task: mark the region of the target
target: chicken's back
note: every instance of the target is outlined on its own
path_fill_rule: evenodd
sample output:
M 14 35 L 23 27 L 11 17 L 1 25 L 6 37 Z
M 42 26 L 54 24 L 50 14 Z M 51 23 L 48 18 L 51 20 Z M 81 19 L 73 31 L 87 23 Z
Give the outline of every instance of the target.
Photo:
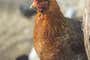
M 84 37 L 82 29 L 82 22 L 81 22 L 78 20 L 74 19 L 70 19 L 66 18 L 67 22 L 68 21 L 71 28 L 71 33 L 73 34 L 70 35 L 71 37 L 70 41 L 71 39 L 71 43 L 69 43 L 71 47 L 70 46 L 72 53 L 73 51 L 73 56 L 72 60 L 87 60 L 87 58 L 84 45 Z

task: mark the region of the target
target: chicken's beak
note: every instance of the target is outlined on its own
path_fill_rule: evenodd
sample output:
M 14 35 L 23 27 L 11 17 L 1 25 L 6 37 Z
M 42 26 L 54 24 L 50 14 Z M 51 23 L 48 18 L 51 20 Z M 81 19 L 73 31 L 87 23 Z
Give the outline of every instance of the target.
M 37 3 L 33 2 L 30 7 L 31 8 L 36 9 L 36 4 Z

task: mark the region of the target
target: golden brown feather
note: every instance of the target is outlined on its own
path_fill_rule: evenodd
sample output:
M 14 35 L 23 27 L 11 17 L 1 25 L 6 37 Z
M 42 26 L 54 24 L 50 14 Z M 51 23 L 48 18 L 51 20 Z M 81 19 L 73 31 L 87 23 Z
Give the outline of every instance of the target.
M 35 1 L 39 2 L 35 5 L 38 10 L 38 12 L 35 18 L 35 22 L 34 37 L 34 44 L 36 51 L 38 54 L 40 58 L 40 60 L 78 60 L 78 56 L 82 57 L 81 58 L 81 60 L 87 60 L 86 57 L 85 51 L 84 48 L 83 39 L 83 35 L 80 28 L 77 30 L 78 27 L 76 26 L 75 28 L 75 24 L 76 24 L 80 25 L 78 23 L 73 20 L 71 20 L 66 19 L 61 12 L 57 4 L 56 0 L 49 0 L 49 2 L 48 9 L 46 9 L 44 10 L 41 8 L 39 8 L 43 10 L 43 11 L 43 12 L 39 10 L 38 6 L 40 6 L 37 4 L 44 2 L 44 0 L 35 0 Z M 44 7 L 43 4 L 42 7 Z M 73 23 L 72 21 L 73 21 L 75 22 Z

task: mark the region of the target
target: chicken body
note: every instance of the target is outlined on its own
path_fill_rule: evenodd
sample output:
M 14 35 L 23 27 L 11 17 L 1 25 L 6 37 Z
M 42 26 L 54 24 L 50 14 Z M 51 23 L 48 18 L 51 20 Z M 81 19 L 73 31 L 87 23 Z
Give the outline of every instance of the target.
M 82 31 L 81 31 L 79 23 L 75 22 L 77 21 L 71 20 L 69 20 L 64 17 L 59 8 L 56 2 L 56 0 L 49 0 L 50 4 L 49 2 L 49 8 L 45 11 L 43 13 L 39 11 L 37 13 L 35 20 L 34 38 L 34 44 L 36 51 L 40 58 L 40 60 L 87 60 L 86 58 L 85 49 L 84 51 L 83 36 Z M 74 21 L 74 23 L 72 22 Z

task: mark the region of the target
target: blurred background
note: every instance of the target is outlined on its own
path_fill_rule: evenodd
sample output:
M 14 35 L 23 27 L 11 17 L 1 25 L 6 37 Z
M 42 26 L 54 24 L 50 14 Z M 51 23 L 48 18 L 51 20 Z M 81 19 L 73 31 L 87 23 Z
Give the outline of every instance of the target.
M 24 55 L 28 55 L 30 52 L 33 46 L 33 36 L 34 20 L 34 16 L 26 17 L 27 13 L 25 16 L 23 13 L 24 12 L 25 14 L 24 10 L 22 10 L 23 8 L 28 9 L 32 3 L 34 1 L 32 0 L 0 0 L 0 60 L 16 60 L 17 58 L 18 57 Z M 84 3 L 85 0 L 57 0 L 58 5 L 59 5 L 61 10 L 66 17 L 70 17 L 70 18 L 74 17 L 78 17 L 82 18 L 83 13 Z M 70 14 L 74 16 L 69 16 Z

